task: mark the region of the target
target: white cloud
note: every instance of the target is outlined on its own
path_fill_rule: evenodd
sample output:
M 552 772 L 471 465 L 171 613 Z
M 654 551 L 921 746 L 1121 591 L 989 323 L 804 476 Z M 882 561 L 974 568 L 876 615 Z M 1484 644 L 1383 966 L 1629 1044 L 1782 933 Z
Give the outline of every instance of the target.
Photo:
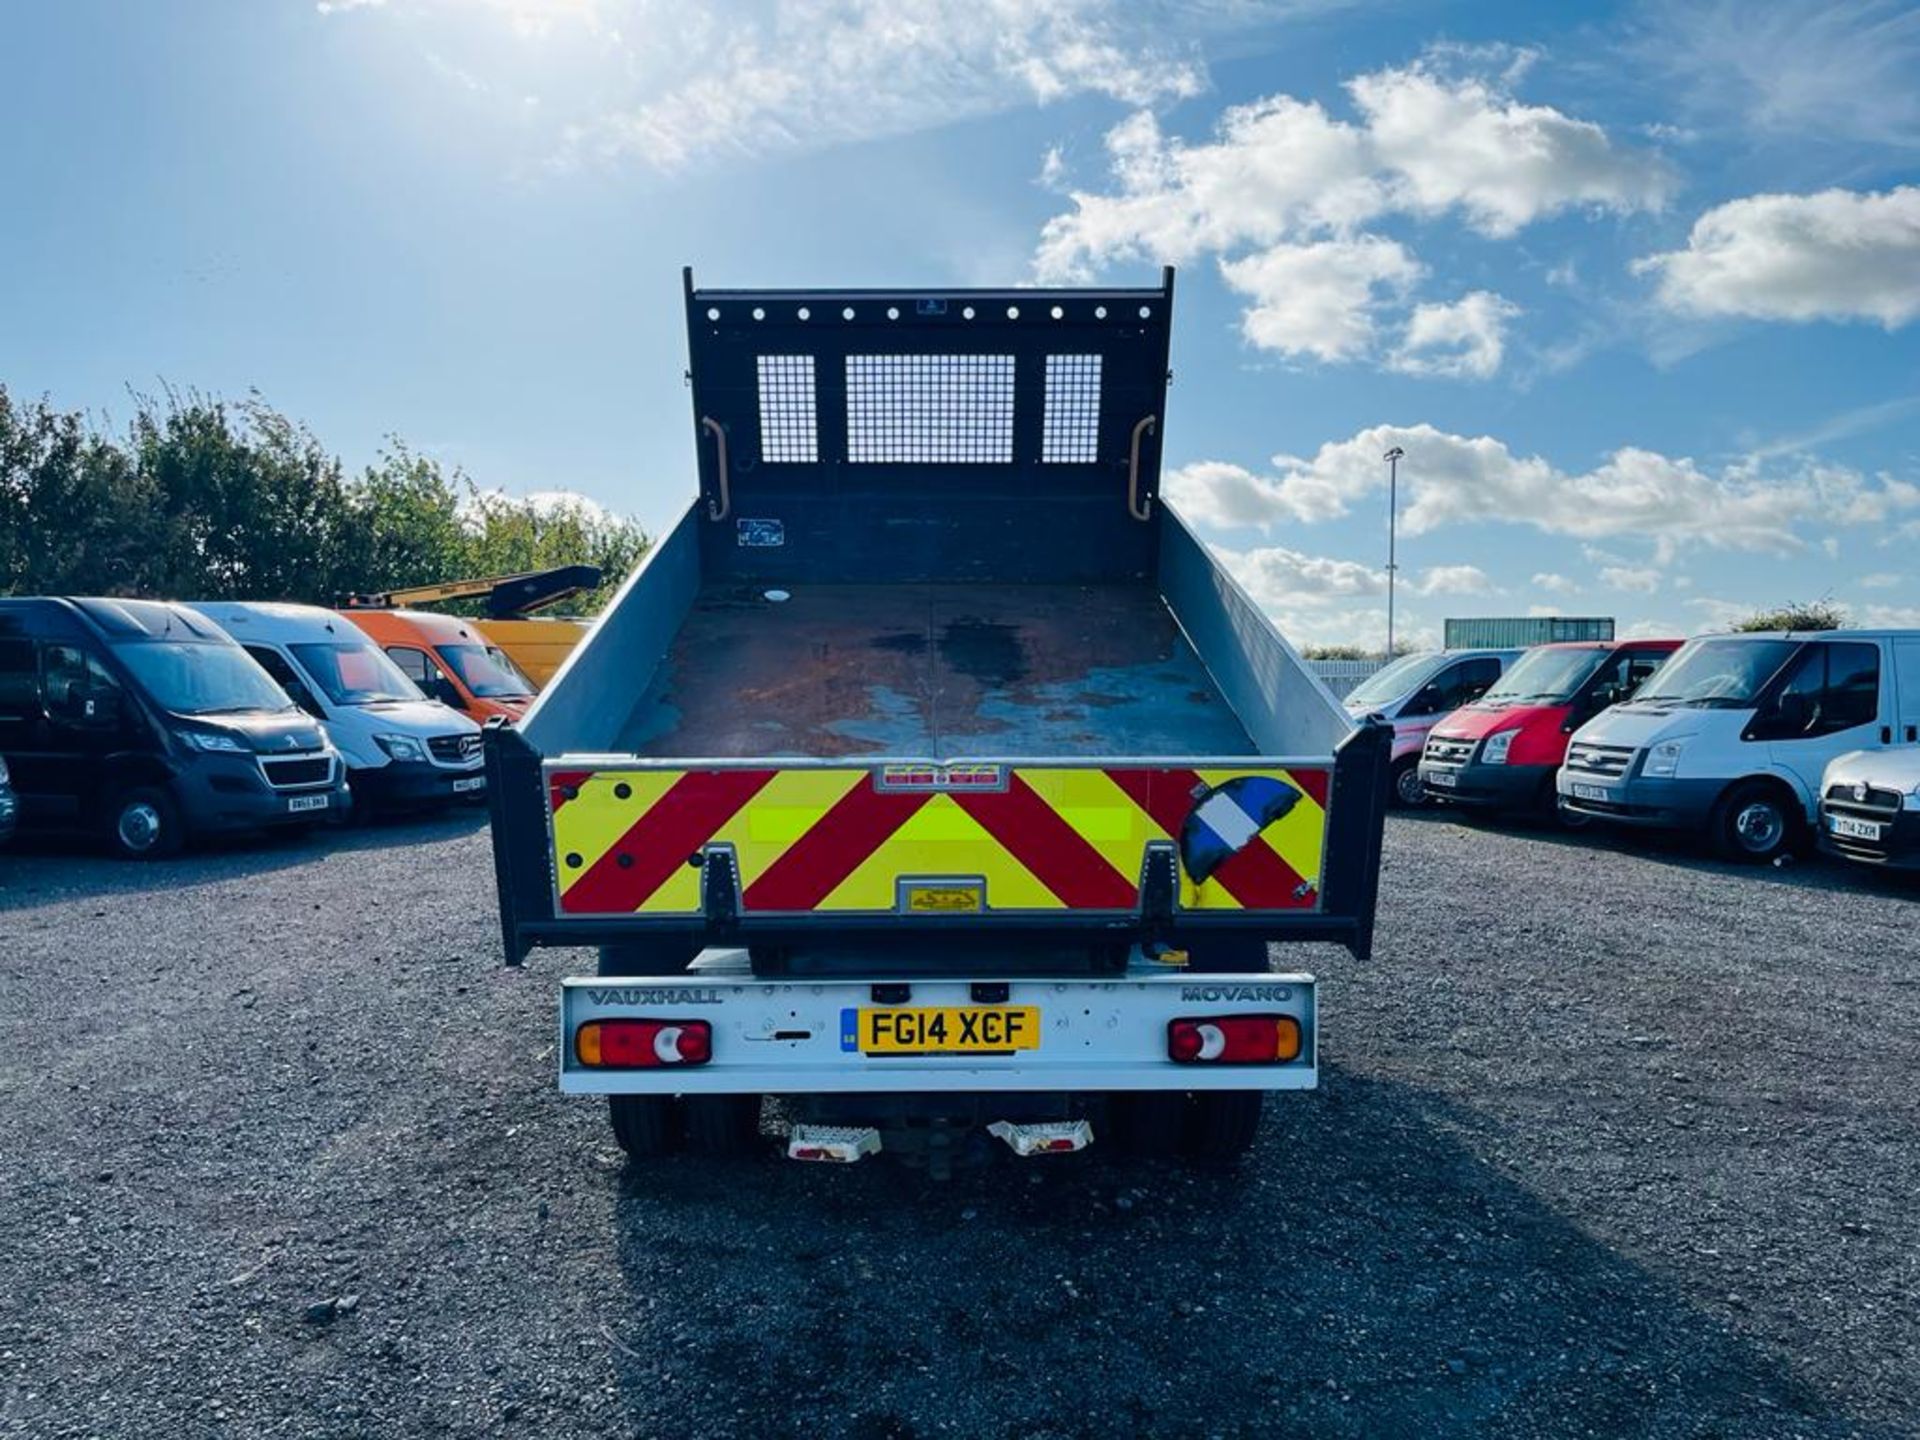
M 1455 73 L 1460 65 L 1510 58 L 1512 53 L 1453 51 L 1357 77 L 1347 86 L 1358 120 L 1334 117 L 1320 104 L 1280 94 L 1226 110 L 1204 143 L 1165 135 L 1154 115 L 1142 110 L 1112 129 L 1106 138 L 1112 185 L 1108 191 L 1073 190 L 1070 209 L 1044 224 L 1036 252 L 1036 271 L 1044 281 L 1079 280 L 1118 260 L 1182 261 L 1216 255 L 1231 284 L 1254 298 L 1243 326 L 1250 341 L 1261 347 L 1331 362 L 1373 356 L 1382 307 L 1404 308 L 1425 271 L 1404 246 L 1363 228 L 1388 216 L 1457 214 L 1486 235 L 1507 236 L 1536 219 L 1578 207 L 1627 212 L 1661 207 L 1671 183 L 1666 165 L 1653 154 L 1615 147 L 1599 126 L 1514 99 L 1505 89 L 1526 69 L 1526 56 L 1495 77 Z M 1514 307 L 1497 295 L 1480 290 L 1450 303 L 1423 303 L 1409 315 L 1390 363 L 1409 374 L 1484 378 L 1497 371 Z
M 1652 68 L 1668 103 L 1723 123 L 1743 140 L 1777 135 L 1792 140 L 1866 141 L 1898 146 L 1920 145 L 1920 90 L 1912 82 L 1920 57 L 1920 25 L 1908 0 L 1690 0 L 1642 7 L 1649 24 L 1635 49 L 1641 61 Z
M 1598 578 L 1602 585 L 1615 590 L 1646 594 L 1656 594 L 1661 587 L 1662 577 L 1658 569 L 1647 567 L 1612 566 L 1603 568 L 1598 573 Z
M 1858 319 L 1876 321 L 1891 331 L 1920 316 L 1920 186 L 1903 186 L 1878 194 L 1832 189 L 1810 195 L 1756 195 L 1717 206 L 1695 221 L 1685 249 L 1641 259 L 1633 269 L 1657 276 L 1659 301 L 1670 308 L 1690 314 L 1798 321 Z
M 1331 240 L 1302 245 L 1280 244 L 1242 259 L 1221 262 L 1222 274 L 1230 286 L 1253 300 L 1243 317 L 1242 330 L 1250 342 L 1264 349 L 1336 362 L 1357 358 L 1373 349 L 1376 313 L 1384 299 L 1401 295 L 1420 277 L 1422 269 L 1398 243 L 1373 236 Z
M 1566 576 L 1553 572 L 1539 572 L 1532 575 L 1532 585 L 1551 594 L 1570 595 L 1577 594 L 1580 590 L 1578 584 Z
M 1884 572 L 1874 572 L 1860 577 L 1858 582 L 1862 588 L 1873 589 L 1883 589 L 1896 588 L 1902 584 L 1907 577 L 1896 573 Z
M 1491 593 L 1494 589 L 1490 577 L 1478 567 L 1470 564 L 1457 564 L 1431 567 L 1421 573 L 1413 587 L 1420 595 L 1481 595 Z
M 1389 359 L 1389 367 L 1410 374 L 1487 379 L 1497 372 L 1504 356 L 1506 324 L 1522 312 L 1518 306 L 1496 294 L 1485 290 L 1472 292 L 1453 304 L 1426 303 L 1415 306 L 1398 348 Z
M 1599 125 L 1567 116 L 1552 107 L 1521 104 L 1490 81 L 1472 77 L 1448 81 L 1424 65 L 1357 77 L 1348 87 L 1364 119 L 1379 164 L 1394 180 L 1399 208 L 1430 214 L 1460 208 L 1473 226 L 1494 237 L 1509 236 L 1541 216 L 1582 205 L 1622 213 L 1661 208 L 1673 183 L 1664 163 L 1638 152 L 1616 148 Z
M 1334 519 L 1386 486 L 1385 450 L 1397 446 L 1407 451 L 1400 467 L 1403 532 L 1414 535 L 1464 523 L 1516 523 L 1590 542 L 1635 536 L 1654 542 L 1659 563 L 1666 563 L 1686 544 L 1785 554 L 1804 549 L 1809 525 L 1880 524 L 1893 515 L 1920 509 L 1920 486 L 1808 461 L 1774 474 L 1747 465 L 1710 473 L 1691 460 L 1626 446 L 1587 472 L 1568 473 L 1539 456 L 1518 455 L 1492 436 L 1466 437 L 1423 425 L 1370 427 L 1345 440 L 1325 444 L 1310 457 L 1275 456 L 1270 475 L 1204 461 L 1169 476 L 1168 497 L 1196 522 L 1224 528 L 1269 529 L 1276 524 Z M 1633 560 L 1598 550 L 1589 556 L 1598 565 L 1627 568 Z

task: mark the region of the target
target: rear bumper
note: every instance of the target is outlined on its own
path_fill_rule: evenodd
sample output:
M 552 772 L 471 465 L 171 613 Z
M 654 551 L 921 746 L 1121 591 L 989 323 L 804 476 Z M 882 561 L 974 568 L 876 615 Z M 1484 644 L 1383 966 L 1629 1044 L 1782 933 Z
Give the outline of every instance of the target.
M 1473 762 L 1457 766 L 1439 765 L 1422 760 L 1419 774 L 1430 798 L 1456 804 L 1492 809 L 1515 810 L 1531 808 L 1541 796 L 1543 786 L 1550 786 L 1555 767 L 1524 765 L 1495 765 Z
M 485 770 L 477 764 L 471 769 L 457 770 L 429 763 L 395 761 L 383 766 L 360 769 L 351 772 L 354 793 L 364 801 L 376 806 L 401 807 L 448 804 L 460 800 L 484 800 L 486 788 Z
M 1902 809 L 1890 818 L 1875 817 L 1875 823 L 1882 825 L 1879 837 L 1871 839 L 1833 834 L 1832 827 L 1836 812 L 1823 803 L 1817 840 L 1818 848 L 1829 856 L 1890 869 L 1920 871 L 1920 812 Z M 1855 815 L 1849 818 L 1867 818 Z
M 1561 768 L 1555 780 L 1560 806 L 1570 812 L 1633 827 L 1684 830 L 1703 829 L 1725 784 L 1718 779 L 1648 779 L 1639 777 L 1609 779 Z M 1575 794 L 1574 785 L 1590 789 L 1599 794 Z
M 786 1094 L 1164 1091 L 1310 1089 L 1318 1083 L 1315 984 L 1311 975 L 1194 975 L 1147 965 L 1110 980 L 1043 979 L 997 982 L 992 1004 L 1037 1009 L 1040 1040 L 1035 1048 L 999 1055 L 867 1055 L 858 1049 L 851 1016 L 875 1005 L 875 981 L 795 982 L 756 979 L 747 973 L 743 951 L 707 951 L 692 971 L 667 979 L 568 978 L 562 983 L 559 1088 L 569 1094 Z M 577 1061 L 573 1039 L 581 1023 L 618 1019 L 705 1020 L 712 1026 L 712 1059 L 703 1065 L 621 1070 L 590 1069 Z M 1167 1057 L 1167 1025 L 1172 1018 L 1281 1013 L 1298 1021 L 1303 1043 L 1299 1058 L 1283 1063 L 1220 1065 L 1174 1062 Z M 915 981 L 890 985 L 907 997 L 884 1007 L 974 1007 L 977 980 Z

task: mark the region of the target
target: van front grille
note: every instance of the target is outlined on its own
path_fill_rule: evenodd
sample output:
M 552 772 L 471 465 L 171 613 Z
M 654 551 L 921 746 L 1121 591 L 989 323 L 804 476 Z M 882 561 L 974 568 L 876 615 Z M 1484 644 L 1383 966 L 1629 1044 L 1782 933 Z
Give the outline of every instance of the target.
M 434 736 L 429 739 L 428 744 L 434 760 L 444 764 L 456 764 L 470 761 L 480 753 L 483 739 L 477 732 L 463 734 Z
M 332 778 L 332 761 L 328 756 L 278 759 L 266 757 L 261 763 L 269 783 L 278 789 L 310 787 L 329 783 Z
M 1634 752 L 1631 747 L 1612 746 L 1576 741 L 1569 750 L 1566 762 L 1566 768 L 1609 778 L 1616 778 L 1625 774 L 1631 764 Z

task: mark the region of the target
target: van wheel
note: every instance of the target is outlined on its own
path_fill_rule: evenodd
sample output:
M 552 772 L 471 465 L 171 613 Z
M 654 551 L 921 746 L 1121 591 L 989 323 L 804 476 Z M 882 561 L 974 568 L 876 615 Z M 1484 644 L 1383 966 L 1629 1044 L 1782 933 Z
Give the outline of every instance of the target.
M 1709 826 L 1715 850 L 1723 858 L 1751 863 L 1766 863 L 1787 849 L 1796 836 L 1797 818 L 1779 788 L 1762 782 L 1746 782 L 1735 786 L 1717 803 Z
M 1185 1140 L 1187 1150 L 1195 1159 L 1216 1162 L 1232 1160 L 1246 1153 L 1256 1138 L 1263 1110 L 1264 1091 L 1226 1092 L 1195 1092 L 1187 1116 Z
M 1391 774 L 1391 797 L 1393 804 L 1401 808 L 1412 809 L 1423 808 L 1430 802 L 1418 773 L 1418 755 L 1409 755 L 1396 762 L 1393 766 Z
M 692 1149 L 699 1154 L 718 1157 L 748 1155 L 759 1149 L 761 1097 L 757 1095 L 705 1094 L 688 1096 L 683 1101 L 688 1137 Z
M 655 1095 L 610 1095 L 608 1099 L 611 1125 L 617 1144 L 632 1159 L 648 1159 L 667 1154 L 675 1148 L 678 1142 L 680 1116 L 676 1102 L 672 1097 Z
M 166 790 L 155 787 L 135 787 L 122 793 L 114 803 L 109 820 L 107 839 L 114 854 L 120 858 L 146 860 L 165 858 L 178 853 L 185 840 L 184 830 L 178 807 Z
M 1554 776 L 1550 774 L 1545 781 L 1537 807 L 1541 819 L 1550 826 L 1567 831 L 1575 831 L 1588 828 L 1593 822 L 1593 817 L 1583 813 L 1571 811 L 1561 806 Z

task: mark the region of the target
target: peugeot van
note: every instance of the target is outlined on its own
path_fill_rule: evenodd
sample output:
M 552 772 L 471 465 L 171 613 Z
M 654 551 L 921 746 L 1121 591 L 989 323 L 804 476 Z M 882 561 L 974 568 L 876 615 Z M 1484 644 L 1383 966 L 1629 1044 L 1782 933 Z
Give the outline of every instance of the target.
M 172 854 L 191 838 L 213 832 L 307 825 L 343 815 L 350 801 L 343 764 L 318 722 L 297 707 L 268 674 L 215 624 L 187 606 L 136 599 L 0 599 L 0 746 L 19 797 L 21 830 L 94 835 L 123 857 L 155 858 Z
M 1413 652 L 1392 662 L 1362 682 L 1341 701 L 1355 719 L 1371 713 L 1382 714 L 1394 724 L 1391 798 L 1402 807 L 1423 805 L 1427 798 L 1417 768 L 1428 735 L 1439 718 L 1480 698 L 1522 651 L 1510 649 Z
M 1575 733 L 1556 783 L 1561 804 L 1573 813 L 1627 825 L 1704 832 L 1723 857 L 1767 861 L 1807 835 L 1817 816 L 1823 770 L 1838 755 L 1920 742 L 1920 631 L 1844 631 L 1709 635 L 1689 641 L 1630 700 L 1604 712 Z
M 314 606 L 270 603 L 202 602 L 194 607 L 228 632 L 282 687 L 295 702 L 321 722 L 345 762 L 356 803 L 372 808 L 411 808 L 484 798 L 485 784 L 479 726 L 462 714 L 426 696 L 363 632 L 333 611 Z
M 536 688 L 499 646 L 491 643 L 473 620 L 433 612 L 405 610 L 352 609 L 338 612 L 381 647 L 405 675 L 430 696 L 460 711 L 480 725 L 497 716 L 516 724 L 532 702 Z
M 1554 818 L 1558 808 L 1556 777 L 1573 731 L 1605 709 L 1630 697 L 1683 642 L 1670 639 L 1546 644 L 1527 650 L 1479 700 L 1440 719 L 1427 739 L 1418 772 L 1429 796 L 1447 803 L 1488 810 L 1537 811 Z

